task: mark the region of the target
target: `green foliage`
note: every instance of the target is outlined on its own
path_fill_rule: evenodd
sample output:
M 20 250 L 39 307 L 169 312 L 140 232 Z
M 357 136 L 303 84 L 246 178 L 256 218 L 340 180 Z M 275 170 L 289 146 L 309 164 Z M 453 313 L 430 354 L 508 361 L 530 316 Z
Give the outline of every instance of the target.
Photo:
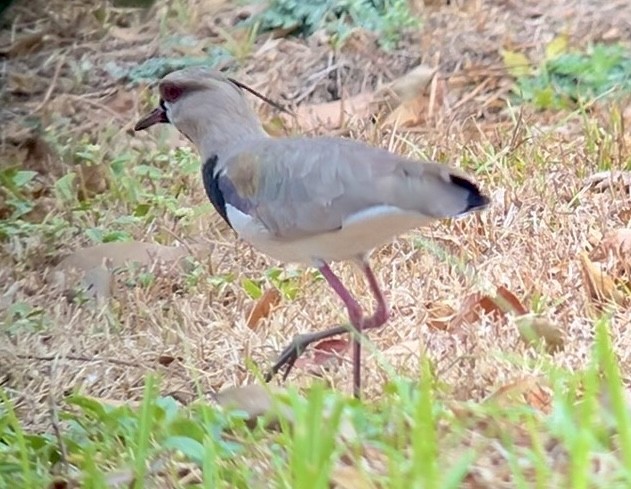
M 58 404 L 60 434 L 28 432 L 21 424 L 8 394 L 0 389 L 0 489 L 12 487 L 49 487 L 54 474 L 70 475 L 84 487 L 107 487 L 112 473 L 130 472 L 130 487 L 142 487 L 143 478 L 156 462 L 195 463 L 202 471 L 203 487 L 256 487 L 263 466 L 269 487 L 329 488 L 336 466 L 351 465 L 358 487 L 364 487 L 362 479 L 373 481 L 375 486 L 399 489 L 414 487 L 460 488 L 474 465 L 483 468 L 489 452 L 504 454 L 513 487 L 542 487 L 628 487 L 631 482 L 631 418 L 625 396 L 626 391 L 609 333 L 609 321 L 598 321 L 592 358 L 583 369 L 575 372 L 550 365 L 544 372 L 554 396 L 548 413 L 526 404 L 496 401 L 457 403 L 457 410 L 442 402 L 428 360 L 423 361 L 417 380 L 396 378 L 384 388 L 382 398 L 373 402 L 359 402 L 317 383 L 302 394 L 291 388 L 274 396 L 274 404 L 292 415 L 279 417 L 279 429 L 269 430 L 262 418 L 254 426 L 246 424 L 247 414 L 241 410 L 224 410 L 201 399 L 183 407 L 171 397 L 160 397 L 158 382 L 152 377 L 147 377 L 143 397 L 137 408 L 126 405 L 113 406 L 90 397 L 74 393 Z M 550 445 L 566 459 L 563 471 L 549 464 L 554 458 Z M 598 461 L 607 462 L 607 471 L 593 470 Z M 62 443 L 67 457 L 63 466 Z
M 170 72 L 188 67 L 197 66 L 205 66 L 212 67 L 231 58 L 230 54 L 226 49 L 216 46 L 209 51 L 207 56 L 191 57 L 192 56 L 176 57 L 158 57 L 150 58 L 140 63 L 130 63 L 124 66 L 112 60 L 106 64 L 105 68 L 112 77 L 130 82 L 136 84 L 146 81 L 155 81 Z
M 300 291 L 300 287 L 299 278 L 302 276 L 303 272 L 299 270 L 288 270 L 277 267 L 272 267 L 265 271 L 265 277 L 275 288 L 279 290 L 285 299 L 290 300 L 294 300 Z M 245 278 L 241 280 L 241 285 L 245 292 L 253 299 L 258 299 L 263 295 L 265 278 L 257 279 Z
M 597 98 L 616 93 L 631 93 L 631 57 L 627 49 L 620 45 L 596 44 L 583 53 L 575 52 L 559 52 L 559 50 L 547 49 L 547 60 L 533 72 L 529 68 L 518 74 L 519 66 L 511 62 L 511 58 L 504 53 L 505 64 L 517 79 L 514 91 L 519 98 L 541 109 L 560 109 L 571 108 Z
M 403 29 L 416 27 L 420 22 L 410 12 L 408 2 L 404 0 L 315 0 L 307 2 L 300 0 L 271 0 L 266 10 L 253 19 L 262 31 L 268 31 L 276 29 L 292 29 L 300 35 L 305 37 L 324 27 L 328 33 L 342 39 L 348 35 L 354 27 L 360 27 L 380 34 L 379 42 L 386 48 L 392 48 L 398 40 Z
M 4 169 L 0 170 L 0 190 L 6 197 L 6 204 L 11 210 L 11 214 L 7 220 L 14 221 L 29 213 L 34 206 L 29 196 L 32 182 L 37 173 L 33 171 L 20 170 L 15 167 L 9 167 Z M 0 236 L 8 232 L 5 222 L 0 225 Z
M 23 302 L 14 302 L 5 309 L 0 317 L 0 333 L 14 334 L 25 333 L 33 333 L 44 329 L 47 318 L 43 309 L 31 306 L 30 304 Z

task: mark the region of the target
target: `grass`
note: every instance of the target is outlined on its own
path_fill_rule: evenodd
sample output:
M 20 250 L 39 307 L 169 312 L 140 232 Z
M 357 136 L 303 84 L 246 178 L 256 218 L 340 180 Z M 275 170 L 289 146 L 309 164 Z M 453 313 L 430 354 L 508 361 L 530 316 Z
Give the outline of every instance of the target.
M 74 99 L 54 86 L 49 104 L 40 103 L 47 93 L 33 95 L 41 138 L 52 150 L 34 156 L 22 147 L 7 151 L 0 173 L 0 333 L 0 487 L 305 487 L 374 488 L 629 487 L 631 475 L 631 423 L 627 387 L 630 374 L 628 331 L 631 317 L 627 307 L 591 297 L 576 253 L 597 249 L 609 232 L 625 228 L 631 215 L 626 185 L 615 182 L 600 192 L 584 182 L 597 171 L 628 169 L 631 162 L 623 105 L 596 97 L 554 113 L 504 105 L 495 116 L 481 108 L 494 93 L 479 92 L 471 112 L 450 111 L 454 101 L 436 107 L 435 119 L 410 133 L 349 121 L 351 136 L 403 154 L 455 163 L 477 178 L 494 199 L 485 214 L 416 231 L 373 253 L 372 262 L 394 312 L 387 328 L 370 335 L 364 360 L 364 400 L 350 399 L 350 366 L 348 360 L 312 376 L 308 367 L 296 370 L 281 387 L 272 383 L 270 408 L 253 422 L 247 409 L 222 408 L 214 397 L 236 385 L 259 408 L 268 402 L 247 390 L 295 333 L 321 329 L 346 319 L 338 300 L 314 270 L 273 262 L 237 240 L 219 221 L 200 188 L 198 156 L 166 126 L 136 138 L 126 131 L 153 101 L 139 84 L 164 64 L 121 63 L 125 46 L 112 45 L 131 85 L 107 79 L 103 94 L 86 107 L 83 92 Z M 207 254 L 187 256 L 183 267 L 120 267 L 111 298 L 98 302 L 87 291 L 71 299 L 50 280 L 55 265 L 66 255 L 87 246 L 121 241 L 140 241 L 187 247 L 201 243 Z M 247 37 L 244 45 L 222 45 L 244 64 L 230 68 L 257 81 L 262 92 L 277 94 L 318 79 L 322 65 L 304 63 L 295 41 L 275 40 L 284 56 L 262 64 L 257 58 L 273 50 L 265 39 Z M 466 310 L 466 297 L 502 286 L 513 292 L 528 310 L 552 322 L 563 334 L 563 349 L 549 354 L 542 344 L 523 342 L 514 317 L 487 314 L 457 328 L 437 319 Z M 361 71 L 388 80 L 394 53 L 380 60 L 377 49 L 365 58 L 353 58 L 339 45 L 341 64 L 360 63 Z M 280 290 L 280 303 L 253 327 L 246 326 L 249 310 L 272 286 Z M 160 28 L 165 33 L 202 16 L 199 4 L 179 2 L 174 22 L 164 15 Z M 335 265 L 343 280 L 364 300 L 365 286 L 349 266 Z M 629 282 L 624 258 L 599 263 L 620 284 Z M 447 45 L 439 22 L 450 10 L 427 11 L 437 42 Z M 328 53 L 304 42 L 309 58 L 328 60 Z M 349 77 L 347 89 L 364 90 L 371 83 Z M 107 74 L 107 60 L 94 57 L 94 71 Z M 475 12 L 466 13 L 462 25 L 448 26 L 455 33 L 470 24 Z M 137 22 L 116 11 L 110 21 Z M 117 113 L 110 100 L 131 106 Z M 100 80 L 84 92 L 101 89 Z M 162 52 L 166 61 L 180 55 Z M 440 63 L 451 62 L 446 49 Z M 108 54 L 108 39 L 99 46 Z M 451 97 L 463 96 L 451 86 Z
M 29 434 L 23 429 L 10 399 L 3 391 L 1 487 L 49 487 L 59 469 L 86 487 L 110 487 L 121 480 L 131 487 L 188 487 L 186 480 L 200 487 L 284 487 L 327 488 L 332 480 L 342 487 L 415 487 L 458 488 L 468 483 L 482 486 L 495 480 L 488 472 L 487 460 L 493 460 L 494 470 L 504 474 L 506 487 L 627 487 L 631 481 L 631 424 L 625 388 L 611 342 L 608 319 L 597 322 L 595 343 L 586 369 L 575 372 L 552 366 L 541 374 L 550 380 L 550 402 L 544 410 L 515 399 L 496 397 L 480 403 L 446 401 L 427 360 L 423 362 L 418 379 L 394 379 L 385 389 L 385 396 L 373 403 L 362 403 L 317 383 L 300 392 L 291 386 L 275 398 L 278 404 L 290 409 L 291 420 L 274 410 L 281 421 L 274 430 L 261 420 L 253 429 L 244 423 L 245 413 L 218 409 L 200 398 L 186 407 L 159 393 L 159 379 L 148 375 L 138 407 L 116 406 L 73 393 L 56 407 L 66 428 L 58 436 Z

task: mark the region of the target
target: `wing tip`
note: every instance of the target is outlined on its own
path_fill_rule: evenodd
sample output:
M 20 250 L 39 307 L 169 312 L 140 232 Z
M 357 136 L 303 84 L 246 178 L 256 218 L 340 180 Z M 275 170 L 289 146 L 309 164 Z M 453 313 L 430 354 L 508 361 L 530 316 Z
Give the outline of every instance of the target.
M 461 213 L 466 213 L 477 210 L 481 210 L 489 205 L 490 199 L 480 191 L 479 187 L 468 179 L 452 174 L 451 173 L 450 178 L 451 183 L 460 187 L 468 192 L 466 207 Z

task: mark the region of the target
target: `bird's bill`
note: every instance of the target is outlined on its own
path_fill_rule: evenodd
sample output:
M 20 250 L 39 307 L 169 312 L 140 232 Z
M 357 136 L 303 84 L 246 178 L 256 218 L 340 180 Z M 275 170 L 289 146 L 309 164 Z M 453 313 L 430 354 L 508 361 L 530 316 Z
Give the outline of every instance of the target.
M 161 107 L 157 107 L 151 112 L 139 120 L 134 127 L 134 131 L 139 131 L 144 130 L 156 124 L 161 123 L 169 123 L 166 113 Z

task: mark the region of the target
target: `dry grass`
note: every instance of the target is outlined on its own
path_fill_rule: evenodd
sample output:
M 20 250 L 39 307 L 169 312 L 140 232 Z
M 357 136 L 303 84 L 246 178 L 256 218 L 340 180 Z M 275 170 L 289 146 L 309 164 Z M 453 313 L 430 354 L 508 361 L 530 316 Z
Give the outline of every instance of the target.
M 231 65 L 243 80 L 279 100 L 316 103 L 341 94 L 348 96 L 400 75 L 419 62 L 440 67 L 440 78 L 448 95 L 424 126 L 410 133 L 377 131 L 358 120 L 350 123 L 351 136 L 403 153 L 459 163 L 473 173 L 494 199 L 488 212 L 457 222 L 445 222 L 398 239 L 371 257 L 394 314 L 385 329 L 369 335 L 376 353 L 364 359 L 365 399 L 379 399 L 393 369 L 400 377 L 418 379 L 422 356 L 430 357 L 445 401 L 481 401 L 517 379 L 536 377 L 548 362 L 571 370 L 584 368 L 593 344 L 594 305 L 585 288 L 577 253 L 592 250 L 609 231 L 626 227 L 631 211 L 628 189 L 614 186 L 600 192 L 586 185 L 586 177 L 606 167 L 623 169 L 629 163 L 629 134 L 612 119 L 610 105 L 596 105 L 585 114 L 556 114 L 512 111 L 504 103 L 511 82 L 503 71 L 498 48 L 525 45 L 535 53 L 560 30 L 568 30 L 577 46 L 601 39 L 628 39 L 631 14 L 623 2 L 597 3 L 567 0 L 552 9 L 540 2 L 461 2 L 457 5 L 424 8 L 424 30 L 406 39 L 394 55 L 367 47 L 366 41 L 350 42 L 333 56 L 319 40 L 260 39 L 240 65 Z M 3 241 L 0 262 L 0 308 L 6 312 L 13 304 L 25 303 L 41 311 L 39 329 L 15 327 L 0 345 L 0 383 L 11 396 L 23 425 L 33 430 L 50 429 L 47 398 L 60 399 L 72 390 L 106 400 L 124 401 L 141 399 L 146 373 L 157 372 L 163 377 L 162 391 L 186 403 L 204 393 L 253 382 L 256 372 L 245 365 L 248 358 L 264 369 L 295 333 L 325 328 L 346 319 L 342 306 L 325 284 L 305 271 L 296 280 L 300 290 L 295 300 L 286 300 L 252 331 L 245 323 L 252 301 L 240 285 L 241 277 L 260 278 L 273 264 L 221 227 L 207 206 L 200 216 L 183 220 L 167 209 L 150 220 L 122 224 L 116 220 L 132 210 L 127 202 L 115 200 L 106 186 L 99 190 L 80 219 L 54 196 L 53 183 L 76 165 L 76 148 L 88 142 L 100 145 L 98 156 L 105 165 L 119 154 L 131 153 L 131 165 L 149 161 L 152 154 L 185 144 L 168 129 L 138 138 L 129 129 L 146 106 L 145 88 L 118 83 L 105 70 L 108 61 L 131 62 L 169 51 L 160 37 L 177 28 L 207 45 L 220 39 L 216 25 L 230 26 L 236 9 L 191 0 L 182 21 L 173 4 L 162 29 L 156 24 L 169 7 L 161 3 L 146 14 L 109 8 L 107 22 L 101 23 L 78 2 L 60 7 L 41 1 L 38 8 L 52 14 L 44 19 L 16 6 L 5 19 L 0 45 L 17 49 L 3 61 L 3 162 L 39 171 L 33 196 L 39 206 L 26 218 L 36 224 L 61 219 L 68 227 Z M 215 275 L 234 274 L 237 280 L 218 286 L 204 280 L 189 286 L 180 270 L 159 271 L 150 287 L 121 287 L 105 305 L 68 303 L 45 279 L 52 266 L 72 250 L 91 244 L 83 229 L 92 226 L 124 230 L 138 240 L 172 243 L 201 240 L 213 248 L 210 256 L 200 259 L 200 268 Z M 550 356 L 523 344 L 513 321 L 484 319 L 455 331 L 428 328 L 428 310 L 443 304 L 458 312 L 466 295 L 503 285 L 559 326 L 565 335 L 564 349 Z M 611 335 L 626 380 L 629 376 L 629 309 L 621 306 L 612 311 Z M 173 181 L 160 181 L 164 193 L 179 186 L 178 205 L 195 209 L 206 202 L 197 176 L 173 173 Z M 349 361 L 324 375 L 335 389 L 350 392 Z M 367 288 L 349 266 L 334 267 L 361 298 Z M 293 385 L 307 386 L 314 378 L 300 369 L 287 379 Z M 599 152 L 607 138 L 612 142 L 604 165 Z M 14 47 L 28 36 L 33 36 L 33 46 Z M 37 118 L 39 131 L 24 128 Z M 7 210 L 0 199 L 0 214 Z

